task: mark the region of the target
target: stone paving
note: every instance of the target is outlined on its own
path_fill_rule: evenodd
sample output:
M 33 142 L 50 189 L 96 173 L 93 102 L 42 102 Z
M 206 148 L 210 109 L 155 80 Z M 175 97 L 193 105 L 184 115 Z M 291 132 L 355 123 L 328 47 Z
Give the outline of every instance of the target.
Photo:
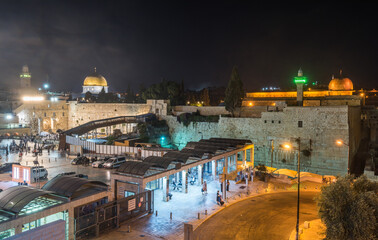
M 162 202 L 162 190 L 155 191 L 155 206 L 154 213 L 129 222 L 121 223 L 121 227 L 100 235 L 97 239 L 110 240 L 126 238 L 135 239 L 184 239 L 183 233 L 184 223 L 189 223 L 193 225 L 194 229 L 213 214 L 227 206 L 250 196 L 254 196 L 262 193 L 278 191 L 296 190 L 296 184 L 286 184 L 277 182 L 273 180 L 267 183 L 257 180 L 249 183 L 247 189 L 245 183 L 237 184 L 233 181 L 230 181 L 230 190 L 227 194 L 226 204 L 222 207 L 216 204 L 216 193 L 220 188 L 220 184 L 218 180 L 212 181 L 211 177 L 206 178 L 208 185 L 208 194 L 202 195 L 201 190 L 201 186 L 197 184 L 188 186 L 188 194 L 177 191 L 171 191 L 173 196 L 171 201 L 167 202 Z M 110 175 L 113 170 L 99 169 L 95 169 L 90 166 L 83 166 L 79 165 L 75 166 L 70 164 L 71 159 L 66 158 L 65 154 L 60 154 L 59 151 L 51 151 L 49 155 L 46 150 L 43 150 L 43 155 L 38 157 L 38 161 L 49 171 L 48 180 L 63 172 L 74 172 L 89 175 L 89 179 L 98 180 L 110 184 Z M 31 165 L 36 158 L 30 153 L 21 158 L 16 154 L 11 154 L 7 157 L 0 153 L 3 157 L 0 161 L 1 163 L 10 162 L 19 162 L 23 165 Z M 10 173 L 0 174 L 0 188 L 5 189 L 10 187 L 18 184 L 11 182 L 11 177 Z M 319 189 L 321 185 L 307 182 L 301 184 L 302 188 L 313 189 Z M 128 230 L 129 225 L 131 229 L 130 234 Z M 172 213 L 172 219 L 170 219 L 170 213 Z M 198 213 L 200 213 L 200 219 L 198 219 Z M 207 209 L 207 215 L 204 214 Z M 44 182 L 41 182 L 42 187 Z
M 27 166 L 34 166 L 33 161 L 38 160 L 41 166 L 44 166 L 48 171 L 48 176 L 46 180 L 41 180 L 40 186 L 43 186 L 44 183 L 53 178 L 60 173 L 67 172 L 76 172 L 76 174 L 81 174 L 88 175 L 90 180 L 96 180 L 104 182 L 110 185 L 110 180 L 111 172 L 116 171 L 114 170 L 94 168 L 90 166 L 76 165 L 71 165 L 71 159 L 67 158 L 65 154 L 61 154 L 59 151 L 55 150 L 48 153 L 47 150 L 43 150 L 42 156 L 35 157 L 30 153 L 24 155 L 20 158 L 18 154 L 13 153 L 6 156 L 1 151 L 2 160 L 1 158 L 0 163 L 13 162 L 18 162 L 22 165 Z M 11 181 L 11 173 L 2 173 L 0 176 L 0 182 L 4 182 Z M 0 183 L 0 188 L 4 189 L 10 186 L 6 184 Z
M 101 234 L 98 239 L 105 240 L 130 238 L 131 239 L 170 239 L 168 240 L 184 239 L 184 223 L 188 223 L 192 224 L 194 229 L 213 214 L 223 209 L 229 205 L 237 202 L 251 196 L 255 196 L 259 194 L 272 192 L 296 190 L 296 185 L 283 184 L 273 180 L 268 183 L 256 180 L 252 184 L 251 181 L 245 189 L 246 183 L 236 184 L 230 180 L 230 189 L 225 205 L 222 207 L 216 204 L 216 191 L 221 189 L 218 181 L 212 181 L 208 182 L 208 195 L 202 195 L 201 190 L 201 186 L 196 185 L 194 186 L 189 185 L 189 193 L 172 192 L 173 196 L 171 201 L 167 202 L 162 202 L 162 190 L 157 190 L 155 194 L 155 213 L 130 222 L 121 223 L 121 227 L 110 232 Z M 320 185 L 307 182 L 301 184 L 303 189 L 312 190 L 320 189 Z M 127 232 L 130 225 L 131 232 Z M 172 211 L 172 219 L 169 218 Z M 200 213 L 200 219 L 198 219 L 198 213 Z M 204 214 L 207 209 L 207 215 Z M 158 215 L 155 214 L 158 210 Z

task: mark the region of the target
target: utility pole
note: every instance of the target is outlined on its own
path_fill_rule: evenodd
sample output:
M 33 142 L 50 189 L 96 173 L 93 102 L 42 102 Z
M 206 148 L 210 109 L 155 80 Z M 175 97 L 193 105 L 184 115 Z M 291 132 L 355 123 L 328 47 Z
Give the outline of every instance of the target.
M 270 167 L 273 167 L 273 157 L 274 145 L 274 141 L 275 140 L 271 139 L 271 163 Z
M 296 232 L 296 240 L 299 240 L 299 219 L 300 201 L 300 150 L 300 138 L 298 138 L 296 139 L 298 146 L 298 167 L 297 165 L 298 171 L 297 170 L 298 174 L 298 190 L 297 207 L 297 215 Z

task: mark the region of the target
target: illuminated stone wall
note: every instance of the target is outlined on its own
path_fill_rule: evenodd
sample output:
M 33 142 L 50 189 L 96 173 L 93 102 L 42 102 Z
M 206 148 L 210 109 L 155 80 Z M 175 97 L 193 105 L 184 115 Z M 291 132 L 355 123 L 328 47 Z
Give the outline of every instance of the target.
M 182 113 L 188 113 L 195 112 L 199 111 L 201 115 L 205 116 L 214 115 L 226 115 L 231 113 L 227 111 L 224 106 L 205 106 L 201 107 L 193 106 L 174 106 L 173 109 L 174 114 L 178 115 Z
M 293 92 L 254 92 L 246 93 L 246 97 L 249 98 L 296 98 L 297 96 L 297 92 L 295 91 L 291 91 Z M 331 91 L 327 90 L 321 91 L 316 91 L 312 90 L 314 91 L 304 91 L 303 94 L 304 97 L 316 97 L 337 96 L 348 96 L 352 95 L 354 91 Z
M 43 131 L 48 132 L 50 131 L 55 132 L 59 129 L 63 130 L 67 129 L 68 125 L 68 109 L 67 105 L 65 101 L 59 101 L 55 102 L 53 101 L 45 100 L 38 102 L 31 102 L 25 103 L 18 107 L 15 111 L 19 119 L 19 124 L 25 124 L 29 125 L 33 134 L 36 134 Z
M 29 125 L 33 134 L 39 133 L 43 131 L 50 132 L 48 131 L 56 132 L 58 129 L 65 130 L 84 124 L 91 121 L 121 116 L 132 116 L 150 113 L 154 113 L 158 115 L 167 115 L 169 108 L 169 101 L 165 100 L 147 100 L 146 104 L 109 103 L 79 103 L 76 101 L 71 101 L 67 103 L 66 101 L 47 101 L 31 102 L 25 103 L 18 107 L 15 111 L 19 119 L 19 123 Z
M 68 127 L 69 129 L 83 124 L 91 121 L 121 116 L 132 116 L 149 113 L 151 112 L 151 105 L 145 104 L 137 104 L 115 103 L 78 103 L 75 101 L 71 101 L 68 105 L 69 110 Z
M 302 166 L 302 170 L 322 174 L 345 174 L 347 171 L 348 148 L 344 146 L 339 147 L 335 145 L 335 139 L 341 139 L 348 143 L 356 136 L 355 143 L 350 145 L 351 156 L 353 156 L 358 146 L 360 127 L 361 125 L 359 120 L 360 112 L 359 107 L 337 106 L 325 106 L 323 107 L 288 107 L 279 112 L 262 112 L 260 118 L 229 118 L 221 117 L 218 123 L 192 123 L 187 127 L 177 121 L 176 117 L 169 116 L 165 117 L 170 128 L 171 140 L 181 148 L 185 146 L 188 141 L 199 141 L 203 135 L 204 140 L 212 137 L 235 138 L 248 139 L 252 140 L 255 145 L 255 164 L 261 163 L 270 166 L 271 160 L 271 141 L 273 138 L 275 149 L 273 152 L 273 167 L 283 168 L 296 169 L 296 151 L 292 151 L 288 152 L 280 148 L 280 144 L 287 142 L 293 142 L 293 138 L 301 137 L 301 148 L 308 150 L 309 156 L 302 154 L 301 158 Z M 298 127 L 300 121 L 302 121 L 302 127 Z

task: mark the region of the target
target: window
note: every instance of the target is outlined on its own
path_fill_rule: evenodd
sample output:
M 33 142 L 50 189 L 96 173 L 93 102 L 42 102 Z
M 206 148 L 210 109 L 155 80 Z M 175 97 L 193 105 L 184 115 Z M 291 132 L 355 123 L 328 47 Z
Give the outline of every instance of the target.
M 264 123 L 267 123 L 267 120 L 264 120 Z
M 17 167 L 15 167 L 13 168 L 14 172 L 14 177 L 15 179 L 19 179 L 19 168 Z
M 23 180 L 27 182 L 29 181 L 29 170 L 27 169 L 23 169 Z
M 301 128 L 303 127 L 303 121 L 298 121 L 298 127 Z
M 53 117 L 56 117 L 56 113 L 54 111 L 53 113 Z
M 46 117 L 46 111 L 44 114 L 44 117 Z
M 281 122 L 282 121 L 278 121 L 279 125 Z
M 247 149 L 246 152 L 246 160 L 247 162 L 251 162 L 251 149 Z
M 272 120 L 272 123 L 274 123 L 274 120 Z
M 64 112 L 63 111 L 62 116 L 64 116 Z

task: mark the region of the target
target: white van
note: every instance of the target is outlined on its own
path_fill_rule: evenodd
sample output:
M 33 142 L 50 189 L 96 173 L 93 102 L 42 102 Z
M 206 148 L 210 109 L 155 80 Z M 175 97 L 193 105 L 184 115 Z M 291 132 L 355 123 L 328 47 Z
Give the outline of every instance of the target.
M 38 167 L 33 167 L 31 171 L 31 178 L 29 179 L 39 179 L 43 178 L 46 179 L 48 175 L 48 173 L 47 169 L 46 169 L 42 166 Z
M 104 169 L 105 168 L 117 168 L 122 164 L 126 162 L 126 157 L 113 157 L 109 159 L 103 164 Z

